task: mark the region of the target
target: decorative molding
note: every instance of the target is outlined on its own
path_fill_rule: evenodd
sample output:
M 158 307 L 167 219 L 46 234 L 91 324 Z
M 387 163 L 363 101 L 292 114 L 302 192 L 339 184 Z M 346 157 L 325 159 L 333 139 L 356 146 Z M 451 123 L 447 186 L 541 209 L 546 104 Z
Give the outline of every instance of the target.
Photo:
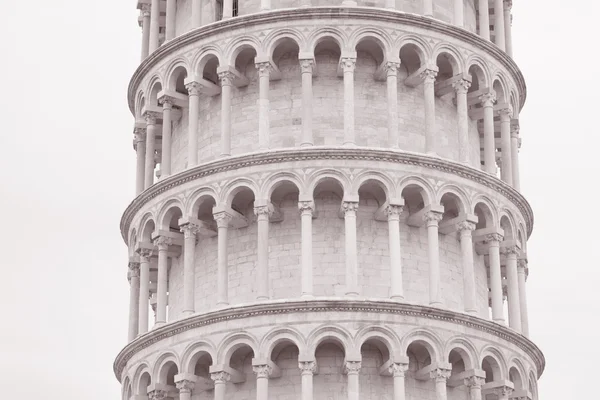
M 342 300 L 322 299 L 320 300 L 287 300 L 283 302 L 260 303 L 233 307 L 201 314 L 194 315 L 154 329 L 138 337 L 123 348 L 116 358 L 113 367 L 117 379 L 121 381 L 123 371 L 128 361 L 133 355 L 158 342 L 197 328 L 221 322 L 248 318 L 266 315 L 284 315 L 296 313 L 305 313 L 332 312 L 339 313 L 343 312 L 356 313 L 362 312 L 372 314 L 376 313 L 396 315 L 448 322 L 489 334 L 493 335 L 518 347 L 531 357 L 535 364 L 537 371 L 537 376 L 541 376 L 545 367 L 545 358 L 540 349 L 529 339 L 508 327 L 470 315 L 428 306 L 394 302 L 389 301 L 355 300 Z M 211 379 L 216 380 L 217 375 L 213 374 Z M 219 374 L 228 374 L 223 371 Z

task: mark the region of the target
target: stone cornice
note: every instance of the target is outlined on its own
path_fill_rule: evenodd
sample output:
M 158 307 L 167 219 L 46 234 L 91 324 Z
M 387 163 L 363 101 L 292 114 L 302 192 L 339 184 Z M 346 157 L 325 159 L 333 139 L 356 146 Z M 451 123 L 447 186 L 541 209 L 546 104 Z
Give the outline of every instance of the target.
M 238 306 L 186 318 L 153 330 L 139 337 L 123 348 L 116 358 L 113 367 L 116 377 L 120 382 L 123 369 L 130 358 L 136 353 L 157 342 L 190 330 L 219 322 L 264 315 L 284 314 L 310 312 L 352 312 L 385 313 L 437 320 L 450 322 L 494 335 L 516 345 L 530 356 L 535 364 L 538 377 L 542 375 L 545 367 L 545 357 L 539 348 L 531 341 L 524 336 L 502 325 L 466 314 L 426 306 L 385 301 L 359 300 L 341 300 L 323 299 L 306 301 L 301 300 L 293 301 L 289 300 Z
M 514 203 L 524 216 L 527 227 L 527 236 L 531 235 L 534 219 L 532 210 L 526 199 L 516 190 L 496 177 L 480 170 L 449 160 L 423 154 L 382 149 L 364 148 L 347 148 L 314 146 L 309 148 L 297 148 L 279 149 L 275 152 L 271 151 L 251 153 L 212 161 L 181 172 L 162 180 L 148 188 L 132 201 L 125 211 L 121 219 L 120 227 L 122 236 L 126 244 L 130 225 L 136 213 L 149 201 L 159 195 L 171 189 L 184 184 L 216 173 L 238 169 L 256 165 L 313 160 L 351 160 L 384 161 L 419 166 L 449 173 L 468 179 L 492 189 L 501 194 Z
M 233 29 L 246 29 L 251 26 L 291 20 L 330 19 L 346 19 L 350 18 L 388 22 L 427 29 L 462 40 L 471 44 L 491 55 L 512 74 L 517 84 L 520 97 L 520 106 L 523 107 L 526 97 L 526 86 L 524 78 L 517 64 L 503 51 L 491 42 L 486 40 L 475 34 L 464 29 L 433 18 L 392 10 L 381 9 L 370 7 L 340 7 L 319 7 L 313 8 L 307 7 L 292 9 L 273 10 L 265 13 L 258 13 L 241 16 L 208 24 L 181 35 L 161 46 L 144 60 L 140 64 L 134 73 L 128 88 L 128 102 L 131 112 L 135 115 L 135 91 L 143 78 L 155 64 L 169 54 L 206 37 Z

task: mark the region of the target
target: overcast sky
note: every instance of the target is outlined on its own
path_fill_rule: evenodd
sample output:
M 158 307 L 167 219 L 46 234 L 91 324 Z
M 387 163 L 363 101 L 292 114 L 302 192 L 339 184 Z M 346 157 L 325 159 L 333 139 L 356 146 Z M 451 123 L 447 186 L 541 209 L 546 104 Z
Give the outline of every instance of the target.
M 135 170 L 132 143 L 132 119 L 125 100 L 128 81 L 138 63 L 141 37 L 134 1 L 108 0 L 91 2 L 79 0 L 0 0 L 0 75 L 3 85 L 0 101 L 0 169 L 2 173 L 0 205 L 3 214 L 0 237 L 0 377 L 3 398 L 117 400 L 121 390 L 112 372 L 112 362 L 126 341 L 128 300 L 127 253 L 119 232 L 119 218 L 133 196 Z M 540 383 L 541 400 L 589 399 L 598 397 L 594 380 L 600 359 L 599 332 L 600 261 L 595 253 L 600 247 L 598 200 L 600 132 L 596 118 L 600 113 L 598 74 L 598 1 L 513 0 L 515 57 L 528 83 L 528 99 L 520 118 L 523 146 L 521 152 L 522 189 L 535 211 L 535 227 L 528 246 L 530 273 L 528 291 L 532 339 L 542 348 L 548 365 Z

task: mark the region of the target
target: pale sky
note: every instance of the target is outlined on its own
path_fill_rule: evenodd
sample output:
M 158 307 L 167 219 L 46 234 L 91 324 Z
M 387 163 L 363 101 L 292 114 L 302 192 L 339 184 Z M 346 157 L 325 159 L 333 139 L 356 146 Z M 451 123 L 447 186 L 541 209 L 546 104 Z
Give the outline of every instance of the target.
M 127 84 L 139 61 L 141 36 L 134 1 L 110 0 L 91 2 L 79 0 L 0 0 L 0 75 L 4 81 L 0 105 L 2 124 L 0 139 L 0 171 L 6 174 L 1 180 L 0 208 L 4 213 L 0 236 L 0 304 L 6 308 L 0 314 L 0 377 L 3 398 L 60 400 L 69 399 L 103 400 L 120 398 L 120 387 L 112 371 L 112 361 L 126 342 L 128 305 L 127 252 L 119 232 L 120 216 L 134 195 L 135 158 L 132 143 L 133 120 L 126 103 Z M 600 301 L 600 262 L 594 252 L 600 248 L 600 213 L 596 209 L 598 196 L 600 131 L 595 117 L 600 113 L 598 74 L 598 20 L 600 5 L 595 0 L 513 0 L 515 57 L 529 85 L 527 101 L 520 117 L 523 142 L 521 153 L 522 190 L 535 212 L 534 232 L 528 244 L 530 273 L 528 291 L 531 336 L 545 354 L 548 364 L 539 386 L 541 400 L 590 399 L 598 397 L 595 379 L 600 352 Z

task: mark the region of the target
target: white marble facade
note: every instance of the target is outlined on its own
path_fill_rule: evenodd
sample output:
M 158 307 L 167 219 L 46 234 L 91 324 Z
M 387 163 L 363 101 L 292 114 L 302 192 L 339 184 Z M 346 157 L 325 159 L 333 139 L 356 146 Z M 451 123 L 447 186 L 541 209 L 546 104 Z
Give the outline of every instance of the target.
M 511 57 L 510 0 L 406 0 L 370 2 L 259 1 L 147 0 L 138 2 L 143 38 L 142 61 L 129 86 L 129 106 L 135 118 L 136 196 L 123 215 L 120 230 L 129 249 L 129 342 L 115 360 L 115 373 L 122 385 L 122 399 L 376 400 L 474 400 L 538 399 L 537 380 L 544 370 L 545 358 L 529 337 L 526 281 L 528 274 L 527 240 L 533 228 L 533 213 L 519 189 L 519 114 L 527 93 L 522 75 Z

